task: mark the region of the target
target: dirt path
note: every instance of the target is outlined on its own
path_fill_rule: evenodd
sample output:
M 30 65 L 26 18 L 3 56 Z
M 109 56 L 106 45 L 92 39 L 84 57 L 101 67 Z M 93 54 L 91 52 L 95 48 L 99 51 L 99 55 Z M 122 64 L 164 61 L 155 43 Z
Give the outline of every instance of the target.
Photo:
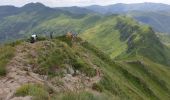
M 30 45 L 29 43 L 25 43 L 25 44 L 17 46 L 16 49 L 15 57 L 11 60 L 7 66 L 7 73 L 6 77 L 0 79 L 0 100 L 9 100 L 13 95 L 17 88 L 24 84 L 29 83 L 41 83 L 43 84 L 41 80 L 37 74 L 30 72 L 29 72 L 24 69 L 30 69 L 28 68 L 32 66 L 28 64 L 28 59 L 26 58 L 28 54 L 30 49 L 34 47 L 34 45 Z

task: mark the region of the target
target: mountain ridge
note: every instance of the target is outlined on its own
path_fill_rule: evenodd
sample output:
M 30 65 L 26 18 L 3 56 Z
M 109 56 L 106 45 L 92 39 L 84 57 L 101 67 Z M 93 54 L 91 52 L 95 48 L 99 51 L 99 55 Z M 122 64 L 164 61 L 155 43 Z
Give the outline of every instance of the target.
M 25 6 L 24 9 L 20 8 L 20 12 L 16 14 L 8 15 L 0 20 L 0 41 L 4 43 L 0 48 L 0 89 L 0 99 L 8 98 L 14 100 L 29 98 L 29 100 L 63 100 L 67 99 L 72 100 L 149 100 L 168 100 L 170 97 L 170 53 L 170 49 L 161 41 L 162 37 L 155 33 L 153 29 L 149 26 L 141 23 L 128 16 L 116 14 L 103 15 L 96 13 L 91 15 L 91 12 L 75 13 L 77 9 L 81 12 L 84 9 L 74 8 L 71 13 L 68 9 L 64 10 L 57 8 L 51 8 L 35 4 L 30 4 Z M 32 34 L 36 34 L 38 37 L 35 43 L 29 43 Z M 6 41 L 10 41 L 7 44 Z

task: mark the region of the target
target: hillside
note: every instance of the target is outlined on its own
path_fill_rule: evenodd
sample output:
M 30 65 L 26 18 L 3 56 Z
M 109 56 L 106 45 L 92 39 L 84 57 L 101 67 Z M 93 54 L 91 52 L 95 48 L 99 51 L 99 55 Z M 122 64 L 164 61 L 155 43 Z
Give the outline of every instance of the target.
M 13 40 L 25 37 L 33 33 L 29 33 L 33 28 L 41 24 L 43 21 L 51 19 L 58 16 L 62 14 L 64 14 L 72 16 L 72 14 L 68 12 L 64 11 L 60 9 L 55 9 L 47 7 L 42 4 L 38 3 L 30 3 L 20 8 L 16 8 L 11 10 L 12 13 L 8 14 L 4 14 L 3 11 L 7 12 L 6 11 L 6 9 L 10 9 L 12 7 L 10 6 L 2 6 L 1 8 L 2 12 L 0 12 L 4 17 L 1 19 L 0 20 L 0 42 L 5 41 Z M 12 12 L 17 12 L 15 13 Z
M 62 36 L 52 40 L 45 40 L 37 42 L 32 44 L 25 42 L 18 42 L 9 44 L 2 48 L 6 48 L 6 46 L 14 49 L 12 53 L 15 55 L 10 57 L 6 65 L 6 74 L 2 75 L 5 76 L 0 78 L 0 88 L 1 86 L 0 94 L 0 98 L 6 98 L 13 100 L 23 99 L 44 100 L 53 100 L 59 99 L 64 100 L 69 98 L 69 100 L 77 100 L 78 98 L 82 100 L 110 100 L 114 99 L 119 100 L 125 99 L 134 100 L 138 99 L 145 100 L 160 100 L 158 99 L 168 100 L 170 91 L 170 80 L 169 68 L 155 63 L 147 59 L 143 59 L 143 61 L 135 60 L 128 60 L 116 62 L 113 62 L 109 57 L 92 45 L 78 38 L 74 42 L 68 37 Z M 8 53 L 8 51 L 1 51 L 1 53 Z M 5 58 L 9 56 L 4 56 Z
M 81 33 L 85 30 L 89 28 L 94 26 L 95 24 L 99 22 L 100 24 L 100 19 L 107 19 L 107 16 L 102 15 L 95 13 L 87 8 L 75 7 L 65 7 L 51 8 L 47 7 L 40 3 L 31 3 L 19 8 L 11 6 L 1 6 L 0 9 L 0 22 L 1 20 L 0 27 L 0 43 L 13 41 L 13 40 L 27 37 L 31 34 L 35 33 L 37 34 L 50 35 L 48 34 L 53 33 L 57 36 L 62 35 L 62 34 L 67 32 L 68 31 L 73 31 L 77 33 Z M 169 13 L 166 12 L 169 6 L 168 5 L 158 4 L 147 3 L 145 4 L 140 4 L 134 5 L 134 6 L 121 4 L 113 5 L 115 9 L 121 10 L 119 6 L 121 5 L 123 6 L 127 6 L 128 9 L 124 11 L 123 12 L 129 16 L 131 16 L 138 20 L 138 21 L 152 26 L 154 30 L 155 31 L 163 33 L 169 33 L 170 30 L 168 26 L 170 25 L 168 24 L 169 18 Z M 141 8 L 148 7 L 153 7 L 151 6 L 146 6 L 149 5 L 154 5 L 155 10 L 151 12 L 147 12 L 141 11 Z M 162 13 L 160 13 L 158 8 L 162 8 Z M 115 12 L 113 10 L 113 13 L 120 13 L 123 11 L 119 11 Z M 111 12 L 107 14 L 112 14 Z M 103 10 L 97 9 L 101 11 Z M 134 9 L 135 11 L 131 10 Z
M 96 13 L 92 14 L 89 10 L 77 7 L 72 7 L 72 9 L 66 8 L 50 8 L 38 3 L 31 3 L 19 8 L 15 7 L 15 9 L 8 13 L 0 13 L 2 16 L 0 19 L 0 44 L 1 42 L 0 48 L 0 99 L 19 100 L 75 100 L 169 100 L 170 96 L 170 49 L 167 44 L 168 42 L 168 35 L 164 35 L 156 33 L 148 25 L 142 24 L 130 17 L 115 14 L 101 15 Z M 38 39 L 35 43 L 31 44 L 27 38 L 34 33 L 38 35 Z M 14 8 L 10 6 L 4 6 L 2 10 Z M 66 33 L 72 33 L 77 35 L 72 36 L 66 35 Z M 53 35 L 53 39 L 49 39 L 51 33 Z
M 89 41 L 89 42 L 94 44 L 113 58 L 117 57 L 118 59 L 133 57 L 137 57 L 142 58 L 139 56 L 143 56 L 149 58 L 154 61 L 163 64 L 168 64 L 169 66 L 170 53 L 168 48 L 162 44 L 155 34 L 153 30 L 150 27 L 141 25 L 132 19 L 127 17 L 119 16 L 117 17 L 110 17 L 106 20 L 99 24 L 94 27 L 87 30 L 82 34 L 81 33 L 81 37 Z

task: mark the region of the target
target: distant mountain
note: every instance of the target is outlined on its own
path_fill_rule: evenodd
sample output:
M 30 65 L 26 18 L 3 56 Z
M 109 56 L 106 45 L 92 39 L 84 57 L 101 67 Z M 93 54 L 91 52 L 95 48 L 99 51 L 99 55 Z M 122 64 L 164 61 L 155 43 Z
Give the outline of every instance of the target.
M 129 15 L 133 17 L 140 22 L 145 23 L 143 24 L 147 24 L 151 26 L 152 26 L 155 31 L 163 33 L 170 33 L 170 27 L 169 29 L 170 23 L 169 25 L 170 21 L 170 5 L 158 3 L 139 3 L 137 4 L 117 4 L 106 6 L 97 6 L 97 5 L 85 7 L 87 9 L 103 14 L 122 14 Z
M 1 7 L 1 11 L 2 9 L 5 13 L 6 9 L 12 10 L 10 11 L 13 13 L 8 13 L 6 14 L 2 12 L 0 12 L 3 15 L 0 20 L 0 41 L 6 41 L 14 39 L 23 37 L 30 32 L 33 28 L 37 26 L 44 21 L 48 19 L 50 19 L 58 16 L 62 14 L 67 14 L 71 16 L 74 15 L 69 12 L 65 11 L 64 11 L 60 9 L 55 9 L 47 7 L 39 3 L 31 3 L 19 8 L 18 8 L 10 6 L 5 6 Z M 10 8 L 16 8 L 13 10 Z M 32 34 L 31 32 L 30 34 Z
M 136 12 L 129 12 L 125 14 L 131 16 L 140 22 L 148 25 L 152 26 L 155 31 L 158 32 L 165 33 L 169 33 L 170 35 L 170 26 L 169 28 L 170 24 L 170 12 L 165 12 L 161 11 L 163 12 L 158 11 L 156 12 L 157 11 L 153 12 L 138 12 L 134 11 Z
M 158 3 L 145 3 L 129 4 L 125 4 L 119 3 L 117 4 L 105 6 L 91 5 L 93 6 L 84 7 L 86 8 L 94 11 L 97 12 L 105 14 L 110 13 L 123 13 L 131 11 L 142 11 L 146 12 L 147 10 L 147 12 L 154 11 L 169 11 L 170 9 L 170 5 Z
M 55 9 L 60 9 L 70 12 L 74 14 L 88 14 L 97 13 L 93 11 L 85 8 L 74 6 L 72 7 L 58 7 Z

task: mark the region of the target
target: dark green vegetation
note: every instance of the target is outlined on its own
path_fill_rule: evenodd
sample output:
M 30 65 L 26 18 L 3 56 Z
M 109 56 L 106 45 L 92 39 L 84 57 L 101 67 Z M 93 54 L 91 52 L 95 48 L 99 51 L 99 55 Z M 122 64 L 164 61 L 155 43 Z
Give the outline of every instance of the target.
M 170 97 L 170 67 L 170 49 L 160 41 L 165 36 L 157 36 L 150 26 L 141 25 L 131 18 L 125 16 L 115 15 L 104 16 L 95 14 L 70 13 L 67 8 L 54 9 L 46 7 L 40 4 L 30 4 L 21 8 L 12 14 L 2 14 L 0 26 L 0 41 L 7 41 L 23 37 L 27 37 L 28 35 L 33 33 L 40 34 L 47 37 L 52 31 L 57 37 L 51 40 L 43 38 L 35 45 L 35 51 L 37 55 L 29 55 L 30 62 L 34 67 L 33 71 L 42 75 L 47 75 L 51 77 L 63 77 L 64 69 L 70 66 L 75 70 L 79 71 L 87 76 L 92 77 L 96 75 L 96 71 L 94 67 L 101 68 L 103 75 L 100 81 L 92 85 L 93 92 L 85 92 L 83 91 L 78 93 L 74 92 L 66 92 L 58 94 L 53 94 L 49 96 L 49 91 L 40 86 L 34 85 L 26 85 L 22 87 L 17 91 L 16 95 L 21 96 L 31 95 L 40 98 L 45 98 L 50 97 L 50 98 L 66 100 L 70 99 L 77 100 L 101 100 L 113 99 L 120 100 L 168 100 Z M 9 44 L 14 47 L 3 47 L 0 53 L 5 54 L 4 52 L 9 52 L 0 58 L 0 65 L 3 60 L 3 65 L 4 67 L 12 56 L 8 56 L 14 53 L 11 48 L 15 48 L 16 45 L 21 45 L 19 41 Z M 81 38 L 79 38 L 74 42 L 62 35 L 69 31 L 77 32 Z M 5 66 L 2 70 L 3 76 L 5 71 Z

